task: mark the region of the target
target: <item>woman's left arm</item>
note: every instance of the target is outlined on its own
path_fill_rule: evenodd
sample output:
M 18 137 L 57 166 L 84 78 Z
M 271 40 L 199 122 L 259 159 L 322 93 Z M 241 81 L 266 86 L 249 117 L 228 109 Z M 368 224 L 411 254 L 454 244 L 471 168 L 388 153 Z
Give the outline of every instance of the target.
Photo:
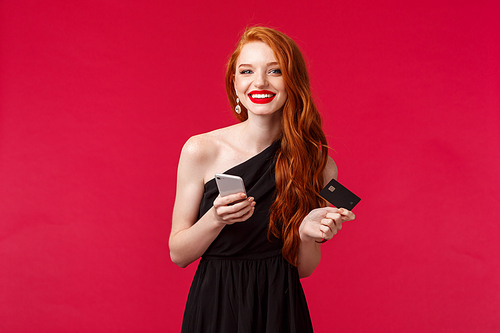
M 313 209 L 303 220 L 299 228 L 301 243 L 299 247 L 298 258 L 298 265 L 299 277 L 302 278 L 310 276 L 320 262 L 321 254 L 321 241 L 331 239 L 342 227 L 342 223 L 346 221 L 353 220 L 355 217 L 351 211 L 343 208 L 327 207 Z M 329 157 L 324 173 L 324 182 L 325 186 L 332 178 L 337 178 L 337 168 L 333 160 Z

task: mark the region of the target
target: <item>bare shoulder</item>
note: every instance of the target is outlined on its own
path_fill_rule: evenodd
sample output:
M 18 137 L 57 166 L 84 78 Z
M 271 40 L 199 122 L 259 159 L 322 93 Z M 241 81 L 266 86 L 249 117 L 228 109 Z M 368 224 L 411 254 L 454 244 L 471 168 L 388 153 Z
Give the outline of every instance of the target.
M 232 126 L 193 136 L 187 140 L 182 149 L 179 164 L 179 169 L 188 170 L 188 174 L 194 174 L 199 175 L 203 178 L 203 182 L 205 182 L 213 176 L 214 171 L 214 167 L 221 163 L 221 160 L 224 160 L 224 153 L 231 144 Z
M 213 156 L 213 153 L 220 149 L 220 147 L 226 145 L 229 140 L 232 131 L 235 126 L 226 127 L 209 132 L 201 134 L 196 135 L 189 138 L 186 142 L 183 147 L 183 152 L 191 156 L 204 159 L 202 158 L 209 156 Z
M 217 149 L 217 145 L 214 144 L 214 140 L 210 133 L 205 133 L 190 137 L 183 146 L 181 154 L 181 159 L 186 159 L 192 161 L 196 163 L 202 163 L 208 158 L 213 155 L 214 151 Z
M 179 173 L 184 173 L 190 177 L 194 178 L 199 177 L 199 181 L 203 183 L 205 179 L 206 168 L 216 160 L 220 150 L 218 142 L 210 132 L 193 136 L 187 140 L 182 149 L 178 169 Z
M 337 165 L 336 164 L 333 159 L 329 156 L 328 157 L 327 163 L 323 173 L 324 183 L 325 186 L 332 178 L 337 179 L 338 173 Z

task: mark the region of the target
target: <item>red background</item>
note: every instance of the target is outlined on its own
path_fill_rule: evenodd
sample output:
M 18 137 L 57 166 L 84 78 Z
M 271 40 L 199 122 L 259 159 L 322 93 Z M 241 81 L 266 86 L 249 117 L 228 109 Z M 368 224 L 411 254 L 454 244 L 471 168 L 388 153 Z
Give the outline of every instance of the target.
M 339 179 L 363 199 L 355 211 L 358 217 L 323 247 L 322 262 L 312 277 L 303 280 L 316 332 L 500 332 L 500 175 L 500 7 L 497 1 L 325 1 L 289 2 L 190 1 L 170 3 L 159 1 L 1 1 L 0 6 L 0 331 L 6 332 L 179 332 L 186 297 L 196 264 L 182 270 L 170 262 L 167 243 L 175 190 L 176 166 L 182 144 L 192 135 L 234 123 L 223 87 L 224 65 L 245 25 L 266 24 L 286 32 L 300 44 L 309 62 L 313 91 L 323 115 L 324 125 L 339 171 Z

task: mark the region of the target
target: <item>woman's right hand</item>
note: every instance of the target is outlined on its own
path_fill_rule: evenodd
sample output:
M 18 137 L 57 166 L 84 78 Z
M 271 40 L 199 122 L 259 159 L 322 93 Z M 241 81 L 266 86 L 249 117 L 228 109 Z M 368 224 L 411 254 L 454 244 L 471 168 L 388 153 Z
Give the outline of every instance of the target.
M 238 194 L 233 194 L 222 197 L 219 195 L 215 200 L 213 204 L 213 209 L 215 217 L 220 224 L 226 225 L 230 225 L 239 222 L 245 221 L 252 216 L 255 209 L 255 202 L 253 197 L 248 197 L 248 199 L 244 193 L 236 193 Z

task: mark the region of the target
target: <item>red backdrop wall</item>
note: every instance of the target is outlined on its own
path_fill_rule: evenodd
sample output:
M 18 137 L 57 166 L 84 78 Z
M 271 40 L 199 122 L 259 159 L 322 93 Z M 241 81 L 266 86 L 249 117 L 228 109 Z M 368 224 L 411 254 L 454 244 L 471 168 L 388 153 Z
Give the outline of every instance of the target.
M 183 143 L 192 135 L 234 123 L 226 100 L 223 83 L 224 65 L 245 25 L 266 24 L 286 32 L 300 44 L 309 62 L 314 92 L 323 115 L 324 125 L 339 171 L 339 179 L 363 199 L 355 211 L 358 219 L 346 225 L 334 240 L 324 245 L 322 262 L 312 277 L 303 280 L 316 332 L 500 332 L 500 208 L 500 61 L 500 8 L 497 1 L 327 1 L 289 2 L 187 1 L 183 2 L 96 0 L 83 2 L 51 1 L 0 1 L 0 332 L 179 332 L 185 300 L 196 264 L 182 270 L 170 262 L 167 242 L 174 196 L 177 160 Z

